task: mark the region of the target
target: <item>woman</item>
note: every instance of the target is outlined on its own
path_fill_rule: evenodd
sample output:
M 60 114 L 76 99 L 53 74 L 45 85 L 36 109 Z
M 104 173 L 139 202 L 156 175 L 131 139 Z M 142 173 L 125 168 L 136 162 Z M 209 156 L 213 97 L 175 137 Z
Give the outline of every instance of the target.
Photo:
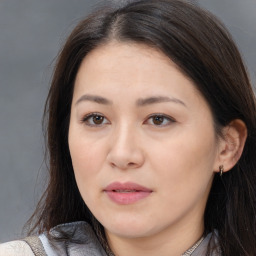
M 256 108 L 254 95 L 241 57 L 229 34 L 216 18 L 192 4 L 177 0 L 147 0 L 130 2 L 119 8 L 111 7 L 105 8 L 92 14 L 77 26 L 69 37 L 58 59 L 46 105 L 47 135 L 48 140 L 50 177 L 49 184 L 31 220 L 34 224 L 30 230 L 30 235 L 36 230 L 40 236 L 1 245 L 0 251 L 14 255 L 117 255 L 193 255 L 242 255 L 251 256 L 256 254 L 256 165 L 255 150 Z

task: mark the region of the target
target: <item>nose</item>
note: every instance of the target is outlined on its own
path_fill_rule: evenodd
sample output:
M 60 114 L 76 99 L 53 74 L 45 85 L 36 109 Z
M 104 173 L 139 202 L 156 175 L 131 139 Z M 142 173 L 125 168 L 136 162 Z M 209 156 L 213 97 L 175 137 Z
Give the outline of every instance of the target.
M 111 166 L 122 170 L 139 168 L 143 165 L 144 161 L 144 153 L 140 144 L 139 135 L 134 129 L 130 129 L 127 127 L 119 127 L 118 131 L 114 131 L 110 139 L 110 144 L 109 151 L 107 155 L 107 160 Z

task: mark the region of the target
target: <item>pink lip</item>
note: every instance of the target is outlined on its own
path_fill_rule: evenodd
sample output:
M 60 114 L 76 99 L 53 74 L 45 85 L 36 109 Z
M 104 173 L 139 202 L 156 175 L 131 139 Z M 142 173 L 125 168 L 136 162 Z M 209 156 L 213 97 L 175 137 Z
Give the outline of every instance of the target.
M 111 200 L 118 204 L 120 204 L 125 205 L 134 203 L 148 196 L 152 193 L 152 190 L 148 188 L 142 186 L 135 183 L 130 182 L 122 183 L 118 182 L 114 182 L 107 186 L 104 190 L 104 192 L 108 195 Z

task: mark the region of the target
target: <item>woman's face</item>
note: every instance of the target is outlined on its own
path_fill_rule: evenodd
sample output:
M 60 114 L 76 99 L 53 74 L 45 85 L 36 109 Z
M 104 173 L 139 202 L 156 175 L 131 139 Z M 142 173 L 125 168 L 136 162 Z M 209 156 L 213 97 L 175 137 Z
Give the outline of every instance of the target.
M 137 237 L 147 237 L 180 230 L 203 230 L 203 215 L 214 172 L 218 170 L 218 143 L 214 129 L 213 118 L 208 106 L 204 99 L 196 89 L 192 82 L 178 70 L 173 62 L 160 52 L 145 45 L 112 42 L 94 50 L 86 56 L 81 65 L 76 78 L 71 113 L 69 132 L 69 145 L 75 175 L 78 187 L 84 201 L 94 215 L 105 228 L 108 235 L 131 238 Z

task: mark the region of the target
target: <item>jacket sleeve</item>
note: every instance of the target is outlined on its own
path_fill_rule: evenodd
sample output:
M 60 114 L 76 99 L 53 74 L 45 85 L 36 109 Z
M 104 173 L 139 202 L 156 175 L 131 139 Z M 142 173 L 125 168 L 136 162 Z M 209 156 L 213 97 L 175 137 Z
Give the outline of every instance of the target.
M 27 243 L 23 241 L 13 241 L 9 242 L 0 244 L 0 256 L 25 256 L 23 255 L 30 256 L 34 256 L 33 252 L 32 251 Z

